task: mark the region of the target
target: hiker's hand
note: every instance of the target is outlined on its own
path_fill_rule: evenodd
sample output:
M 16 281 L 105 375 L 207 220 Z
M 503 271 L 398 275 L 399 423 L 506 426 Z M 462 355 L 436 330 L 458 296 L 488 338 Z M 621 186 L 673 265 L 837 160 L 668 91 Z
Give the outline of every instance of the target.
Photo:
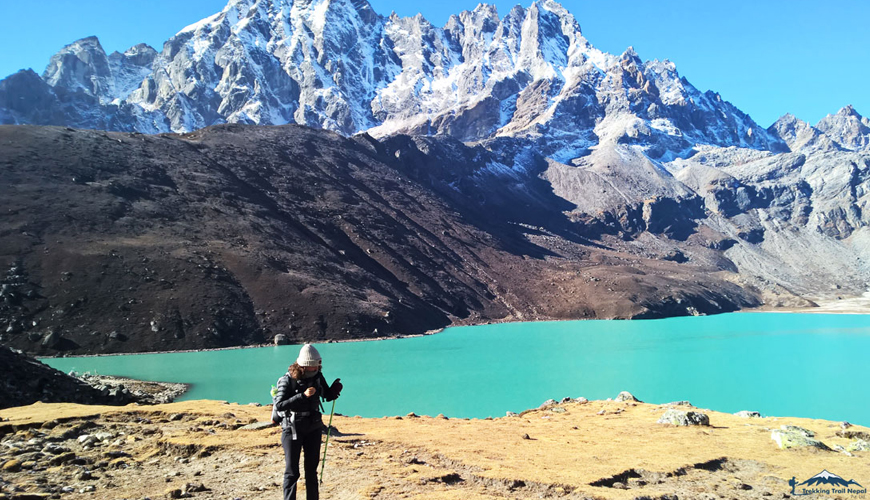
M 312 397 L 316 392 L 316 388 L 312 387 L 310 387 L 306 389 L 303 394 L 307 397 Z
M 340 379 L 336 379 L 333 383 L 331 387 L 331 391 L 337 396 L 338 396 L 343 388 L 343 386 L 340 381 Z

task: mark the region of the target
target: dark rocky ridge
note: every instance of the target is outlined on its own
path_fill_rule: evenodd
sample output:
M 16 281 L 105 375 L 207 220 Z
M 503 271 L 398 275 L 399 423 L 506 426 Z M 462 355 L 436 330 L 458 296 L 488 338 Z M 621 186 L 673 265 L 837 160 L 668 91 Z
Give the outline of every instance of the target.
M 0 126 L 0 258 L 3 280 L 0 326 L 1 342 L 36 354 L 129 352 L 209 348 L 268 343 L 278 333 L 295 342 L 362 338 L 419 333 L 449 325 L 506 320 L 655 317 L 727 311 L 760 304 L 755 292 L 725 280 L 734 267 L 725 259 L 708 258 L 686 263 L 671 248 L 632 253 L 618 242 L 631 236 L 614 231 L 612 236 L 564 216 L 574 205 L 556 195 L 542 176 L 545 160 L 526 162 L 527 171 L 511 173 L 492 168 L 493 161 L 510 162 L 509 154 L 468 147 L 452 139 L 397 136 L 379 142 L 364 135 L 353 138 L 297 126 L 267 127 L 223 125 L 183 135 L 148 135 L 27 126 Z M 671 228 L 666 220 L 654 220 L 637 231 Z M 660 211 L 666 219 L 674 208 Z
M 28 405 L 38 401 L 47 402 L 69 402 L 83 404 L 123 405 L 134 401 L 134 397 L 129 392 L 117 388 L 100 390 L 81 380 L 63 373 L 19 352 L 0 346 L 0 403 L 0 409 Z

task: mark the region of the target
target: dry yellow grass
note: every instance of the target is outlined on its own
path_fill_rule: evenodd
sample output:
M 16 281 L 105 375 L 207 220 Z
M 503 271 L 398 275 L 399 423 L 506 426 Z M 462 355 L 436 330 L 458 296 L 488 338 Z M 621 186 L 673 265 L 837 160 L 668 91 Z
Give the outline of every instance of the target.
M 865 485 L 870 484 L 870 452 L 855 452 L 852 457 L 840 452 L 803 449 L 782 451 L 770 437 L 772 429 L 792 424 L 816 432 L 816 437 L 829 446 L 848 446 L 852 440 L 837 436 L 839 422 L 792 418 L 744 418 L 702 409 L 710 418 L 710 427 L 675 427 L 655 423 L 666 408 L 658 405 L 595 401 L 559 405 L 557 410 L 533 410 L 522 415 L 491 420 L 472 420 L 413 417 L 370 419 L 336 416 L 333 423 L 338 432 L 331 439 L 323 498 L 412 498 L 441 499 L 558 497 L 623 499 L 677 493 L 680 498 L 760 498 L 767 492 L 777 498 L 790 491 L 787 481 L 794 476 L 801 482 L 824 469 Z M 164 425 L 160 448 L 213 448 L 214 470 L 232 466 L 234 475 L 279 474 L 283 466 L 276 427 L 255 431 L 225 430 L 210 433 L 191 430 L 231 411 L 238 420 L 268 420 L 269 409 L 210 401 L 190 401 L 150 407 L 93 407 L 65 404 L 40 404 L 0 411 L 4 426 L 32 424 L 60 417 L 72 418 L 142 411 L 152 415 L 189 414 L 191 419 L 182 426 Z M 156 455 L 156 447 L 139 446 L 137 460 L 146 461 Z M 627 484 L 630 490 L 592 484 L 607 478 Z M 232 483 L 212 490 L 232 493 Z M 870 433 L 870 429 L 855 426 L 851 429 Z M 243 498 L 269 498 L 250 493 Z

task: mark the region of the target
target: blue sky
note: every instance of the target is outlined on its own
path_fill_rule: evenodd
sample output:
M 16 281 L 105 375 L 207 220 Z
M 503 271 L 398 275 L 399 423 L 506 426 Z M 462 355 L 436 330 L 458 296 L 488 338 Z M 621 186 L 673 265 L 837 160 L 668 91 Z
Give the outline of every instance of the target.
M 562 4 L 576 16 L 588 40 L 599 49 L 618 54 L 632 44 L 642 59 L 666 58 L 676 63 L 680 74 L 701 90 L 715 90 L 766 127 L 787 111 L 812 123 L 850 103 L 863 115 L 870 115 L 870 2 L 863 0 L 717 1 L 661 0 L 657 2 L 643 1 L 565 0 Z M 151 0 L 144 2 L 125 0 L 42 0 L 38 2 L 3 0 L 3 28 L 0 33 L 0 78 L 26 67 L 41 73 L 52 54 L 69 42 L 95 34 L 108 52 L 125 49 L 143 41 L 160 50 L 162 43 L 182 28 L 223 9 L 226 0 Z M 476 0 L 442 0 L 437 2 L 412 2 L 393 0 L 369 0 L 376 12 L 387 16 L 392 10 L 405 17 L 421 12 L 434 25 L 442 27 L 450 14 L 475 8 Z M 502 16 L 517 2 L 494 1 Z M 521 5 L 528 6 L 532 0 L 524 0 Z

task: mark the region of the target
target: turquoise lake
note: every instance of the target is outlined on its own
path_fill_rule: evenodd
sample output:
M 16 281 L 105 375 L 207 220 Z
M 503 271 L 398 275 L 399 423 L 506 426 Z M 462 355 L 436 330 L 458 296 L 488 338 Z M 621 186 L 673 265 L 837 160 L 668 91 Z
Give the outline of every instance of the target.
M 369 417 L 415 413 L 423 415 L 480 418 L 537 407 L 547 399 L 576 398 L 607 399 L 626 389 L 642 400 L 654 404 L 686 399 L 698 407 L 727 412 L 754 410 L 766 415 L 820 418 L 870 425 L 870 403 L 867 387 L 870 376 L 870 316 L 778 313 L 735 313 L 712 316 L 657 320 L 518 323 L 451 328 L 434 335 L 402 339 L 315 345 L 324 358 L 324 374 L 329 382 L 339 376 L 346 387 L 336 406 L 336 413 Z M 298 355 L 299 345 L 200 352 L 44 359 L 46 363 L 63 371 L 93 372 L 149 380 L 191 383 L 193 388 L 181 398 L 270 403 L 269 389 Z

